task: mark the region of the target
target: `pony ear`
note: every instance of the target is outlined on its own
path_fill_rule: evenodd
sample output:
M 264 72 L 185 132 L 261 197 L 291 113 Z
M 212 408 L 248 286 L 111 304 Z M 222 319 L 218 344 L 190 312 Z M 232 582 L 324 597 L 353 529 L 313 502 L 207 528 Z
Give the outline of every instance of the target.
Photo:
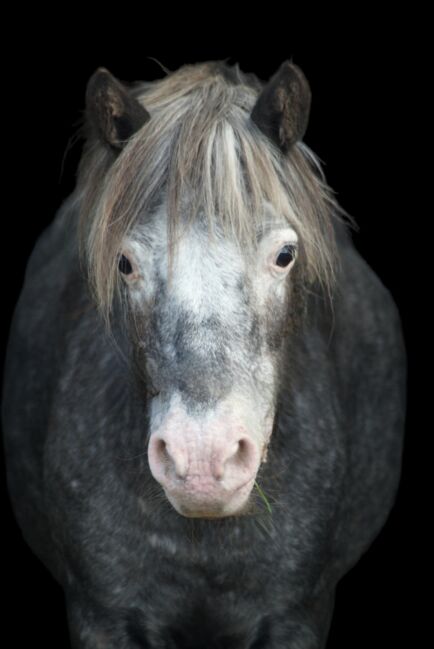
M 109 145 L 116 150 L 121 150 L 131 136 L 149 120 L 150 116 L 146 109 L 130 94 L 127 88 L 106 69 L 100 66 L 89 79 L 86 90 L 86 111 L 88 122 L 91 128 L 103 142 Z
M 300 68 L 289 61 L 285 61 L 261 91 L 251 114 L 251 118 L 261 131 L 267 136 L 286 154 L 294 143 L 302 139 L 307 127 L 311 101 L 311 94 L 308 82 Z

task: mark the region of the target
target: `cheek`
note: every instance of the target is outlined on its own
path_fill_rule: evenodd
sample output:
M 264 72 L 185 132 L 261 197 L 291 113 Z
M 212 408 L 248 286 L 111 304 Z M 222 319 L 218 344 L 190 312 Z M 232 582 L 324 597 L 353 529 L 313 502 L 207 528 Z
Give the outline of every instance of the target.
M 265 314 L 266 339 L 268 346 L 271 351 L 275 351 L 279 349 L 285 337 L 291 329 L 292 323 L 291 312 L 291 308 L 293 297 L 293 291 L 288 281 L 281 283 L 283 284 L 278 291 L 272 292 L 267 296 Z
M 261 264 L 259 268 L 256 268 L 253 275 L 254 279 L 252 283 L 258 309 L 262 315 L 269 313 L 270 308 L 275 308 L 281 311 L 287 302 L 288 294 L 291 290 L 292 276 L 292 267 L 288 272 L 281 275 L 273 273 L 267 265 Z

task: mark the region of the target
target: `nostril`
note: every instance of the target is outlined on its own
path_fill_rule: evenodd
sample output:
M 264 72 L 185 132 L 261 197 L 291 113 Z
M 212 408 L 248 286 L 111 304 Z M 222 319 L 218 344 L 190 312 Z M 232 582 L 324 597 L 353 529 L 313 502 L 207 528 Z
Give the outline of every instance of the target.
M 236 455 L 239 460 L 241 461 L 245 461 L 248 455 L 248 447 L 246 442 L 245 439 L 241 439 L 238 443 L 238 447 Z
M 221 457 L 219 461 L 214 463 L 213 474 L 216 479 L 221 480 L 234 470 L 237 472 L 251 472 L 254 470 L 257 457 L 256 444 L 247 437 L 243 437 L 238 440 L 229 450 L 225 456 Z
M 157 458 L 160 462 L 165 463 L 170 459 L 169 452 L 168 454 L 166 442 L 162 439 L 157 439 L 155 445 L 155 450 Z
M 234 454 L 233 458 L 238 466 L 249 468 L 252 462 L 252 456 L 253 444 L 249 439 L 245 438 L 241 438 L 238 442 L 236 453 Z
M 180 449 L 171 450 L 171 449 L 164 439 L 160 438 L 154 439 L 153 448 L 154 461 L 163 471 L 166 476 L 172 472 L 175 472 L 177 478 L 185 478 L 187 473 L 187 464 L 185 456 Z

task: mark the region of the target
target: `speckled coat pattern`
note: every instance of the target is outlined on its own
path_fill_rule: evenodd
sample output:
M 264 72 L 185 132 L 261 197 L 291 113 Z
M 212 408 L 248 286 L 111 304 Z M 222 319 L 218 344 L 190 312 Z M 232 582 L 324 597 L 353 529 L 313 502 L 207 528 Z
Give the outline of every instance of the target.
M 183 518 L 169 504 L 150 473 L 146 452 L 148 404 L 135 390 L 129 366 L 122 361 L 93 304 L 79 263 L 76 234 L 77 204 L 67 198 L 50 227 L 40 237 L 31 257 L 12 325 L 6 364 L 3 412 L 9 490 L 16 517 L 28 544 L 64 588 L 73 649 L 325 649 L 337 582 L 364 553 L 383 526 L 393 504 L 399 480 L 405 410 L 405 352 L 399 315 L 390 293 L 356 251 L 345 224 L 334 223 L 340 265 L 331 307 L 320 287 L 306 294 L 303 317 L 281 344 L 282 370 L 274 428 L 266 463 L 261 466 L 257 481 L 273 503 L 272 514 L 263 506 L 256 515 L 207 520 Z M 114 336 L 123 344 L 122 318 L 113 317 Z
M 333 317 L 320 299 L 310 298 L 308 318 L 291 347 L 292 391 L 282 384 L 278 419 L 260 481 L 266 493 L 277 494 L 280 506 L 273 508 L 272 520 L 226 519 L 215 521 L 183 518 L 159 500 L 148 499 L 152 479 L 143 450 L 147 413 L 130 389 L 126 370 L 120 363 L 90 301 L 79 268 L 71 221 L 75 215 L 64 208 L 50 228 L 41 236 L 29 263 L 25 284 L 15 314 L 9 346 L 3 402 L 9 485 L 16 515 L 29 544 L 65 588 L 72 628 L 86 628 L 84 647 L 256 647 L 307 649 L 323 647 L 333 606 L 333 592 L 338 579 L 356 562 L 382 527 L 394 500 L 399 476 L 404 410 L 404 350 L 399 317 L 391 296 L 355 250 L 346 232 L 339 233 L 339 251 L 342 267 Z M 192 628 L 197 644 L 186 643 Z

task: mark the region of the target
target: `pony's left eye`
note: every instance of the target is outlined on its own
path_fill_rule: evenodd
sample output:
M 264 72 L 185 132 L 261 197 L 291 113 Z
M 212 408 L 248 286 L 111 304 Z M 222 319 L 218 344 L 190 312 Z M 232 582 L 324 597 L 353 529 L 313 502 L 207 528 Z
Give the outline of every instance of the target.
M 286 267 L 295 259 L 296 253 L 296 247 L 292 244 L 288 244 L 283 246 L 276 257 L 275 264 L 276 265 L 282 268 Z
M 132 273 L 133 269 L 131 264 L 129 260 L 125 255 L 121 255 L 119 259 L 118 267 L 120 272 L 127 275 Z

